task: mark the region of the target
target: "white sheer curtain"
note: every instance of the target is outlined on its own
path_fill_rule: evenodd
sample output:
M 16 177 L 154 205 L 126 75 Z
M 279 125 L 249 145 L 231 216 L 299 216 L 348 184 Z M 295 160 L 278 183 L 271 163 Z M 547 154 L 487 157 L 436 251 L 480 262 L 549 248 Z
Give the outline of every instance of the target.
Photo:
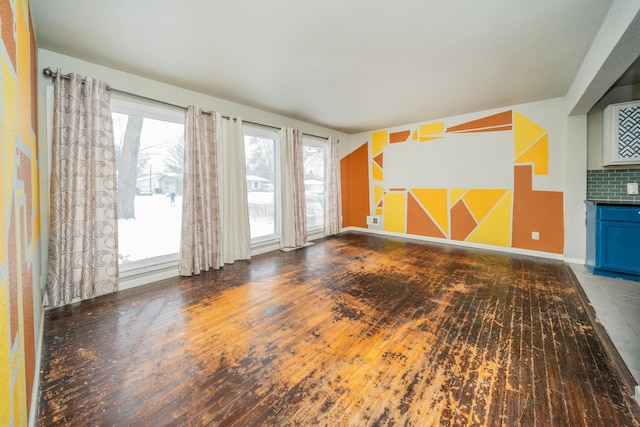
M 222 260 L 225 263 L 232 263 L 236 260 L 250 259 L 251 238 L 248 208 L 244 138 L 241 119 L 239 117 L 223 118 L 220 113 L 216 113 L 218 139 L 217 143 L 218 157 L 218 184 L 220 200 L 220 221 Z
M 217 269 L 223 265 L 220 247 L 220 236 L 216 134 L 216 113 L 206 113 L 194 106 L 189 106 L 187 110 L 185 128 L 185 144 L 181 239 L 181 248 L 179 264 L 179 273 L 184 276 L 190 276 L 213 268 Z
M 305 198 L 302 131 L 285 127 L 277 131 L 281 150 L 281 175 L 282 225 L 281 248 L 289 248 L 300 247 L 304 245 L 307 237 L 306 222 L 306 203 Z
M 107 85 L 103 82 L 73 74 L 64 79 L 59 69 L 54 84 L 54 110 L 51 164 L 49 261 L 46 289 L 47 303 L 54 305 L 67 304 L 77 297 L 84 299 L 118 291 L 117 188 L 115 154 L 110 107 L 110 97 Z
M 339 163 L 337 145 L 340 141 L 335 137 L 329 137 L 326 144 L 325 157 L 325 200 L 324 223 L 324 234 L 329 236 L 339 233 L 341 228 L 340 219 L 340 184 Z

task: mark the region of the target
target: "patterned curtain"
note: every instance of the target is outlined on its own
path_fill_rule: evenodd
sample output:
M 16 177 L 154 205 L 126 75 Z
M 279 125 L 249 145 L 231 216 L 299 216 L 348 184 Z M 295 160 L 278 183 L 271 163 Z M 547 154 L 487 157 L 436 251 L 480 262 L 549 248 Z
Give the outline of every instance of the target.
M 282 231 L 281 248 L 303 247 L 307 239 L 306 219 L 306 202 L 305 198 L 302 131 L 290 128 L 283 128 L 278 131 L 279 142 L 281 147 L 282 217 Z
M 182 215 L 181 246 L 179 265 L 179 274 L 185 276 L 190 276 L 213 268 L 217 269 L 223 265 L 220 247 L 220 231 L 219 212 L 216 134 L 216 113 L 205 113 L 197 107 L 189 106 L 187 110 L 185 129 L 184 184 Z
M 54 85 L 54 118 L 51 163 L 49 262 L 46 289 L 48 303 L 54 305 L 67 304 L 77 297 L 84 299 L 118 291 L 117 189 L 115 155 L 110 107 L 110 96 L 106 84 L 88 77 L 71 74 L 65 79 L 58 70 Z
M 329 236 L 334 235 L 340 232 L 340 186 L 339 163 L 337 145 L 339 142 L 336 137 L 329 137 L 326 145 L 325 166 L 325 201 L 324 234 Z

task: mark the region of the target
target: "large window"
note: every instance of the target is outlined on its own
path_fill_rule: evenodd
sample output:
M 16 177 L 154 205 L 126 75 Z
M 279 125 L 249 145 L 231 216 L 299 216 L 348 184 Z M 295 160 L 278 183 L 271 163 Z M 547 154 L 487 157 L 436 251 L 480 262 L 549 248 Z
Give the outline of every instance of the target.
M 322 229 L 324 225 L 324 190 L 325 144 L 325 140 L 317 139 L 312 137 L 304 136 L 303 143 L 304 177 L 307 221 L 307 231 L 313 231 Z
M 112 98 L 112 112 L 118 181 L 118 202 L 119 258 L 122 265 L 157 257 L 174 258 L 180 249 L 181 215 L 184 149 L 184 111 L 171 109 L 122 99 Z
M 277 222 L 278 218 L 276 206 L 276 182 L 277 136 L 275 131 L 248 125 L 243 126 L 244 133 L 247 183 L 247 191 L 251 237 L 253 242 L 269 240 L 277 238 L 279 228 Z

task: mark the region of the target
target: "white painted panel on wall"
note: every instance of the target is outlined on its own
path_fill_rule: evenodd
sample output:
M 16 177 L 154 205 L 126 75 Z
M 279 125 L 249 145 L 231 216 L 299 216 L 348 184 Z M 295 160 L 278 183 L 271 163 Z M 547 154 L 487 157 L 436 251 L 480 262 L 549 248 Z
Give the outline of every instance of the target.
M 448 134 L 444 139 L 427 142 L 415 142 L 392 144 L 386 147 L 384 153 L 384 183 L 387 188 L 465 188 L 488 189 L 505 189 L 513 187 L 513 170 L 514 164 L 513 133 L 509 131 L 499 132 L 464 134 Z

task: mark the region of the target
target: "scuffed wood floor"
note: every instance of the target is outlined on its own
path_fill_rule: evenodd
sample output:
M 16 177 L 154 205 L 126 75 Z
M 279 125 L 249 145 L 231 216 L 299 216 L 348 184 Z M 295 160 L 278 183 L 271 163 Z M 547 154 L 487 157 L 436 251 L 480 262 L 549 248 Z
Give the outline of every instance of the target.
M 40 425 L 360 425 L 441 425 L 638 426 L 636 403 L 627 394 L 595 334 L 566 269 L 561 262 L 349 233 L 295 251 L 270 253 L 191 278 L 172 279 L 46 312 L 39 415 Z

